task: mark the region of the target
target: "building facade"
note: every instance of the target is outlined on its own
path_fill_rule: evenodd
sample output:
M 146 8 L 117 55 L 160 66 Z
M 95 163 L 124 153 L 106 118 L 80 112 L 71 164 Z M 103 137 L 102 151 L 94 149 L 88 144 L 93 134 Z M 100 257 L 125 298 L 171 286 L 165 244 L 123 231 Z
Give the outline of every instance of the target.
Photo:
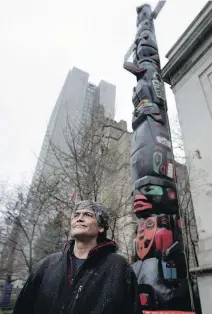
M 192 198 L 197 226 L 199 240 L 198 241 L 198 267 L 191 268 L 191 272 L 197 274 L 200 297 L 203 314 L 211 313 L 211 295 L 212 277 L 211 273 L 212 265 L 212 175 L 212 139 L 211 135 L 212 119 L 212 102 L 211 98 L 212 90 L 212 2 L 209 0 L 205 6 L 180 38 L 167 54 L 168 62 L 162 71 L 165 82 L 171 85 L 175 97 L 179 120 L 187 162 Z
M 104 140 L 109 149 L 115 157 L 115 169 L 112 171 L 105 169 L 103 176 L 103 188 L 100 196 L 102 200 L 106 200 L 105 204 L 115 218 L 107 235 L 115 240 L 119 248 L 118 253 L 122 255 L 130 262 L 131 262 L 134 252 L 133 241 L 135 237 L 136 225 L 135 217 L 132 212 L 132 199 L 131 195 L 132 191 L 130 161 L 130 150 L 132 133 L 127 131 L 127 123 L 122 120 L 119 122 L 114 121 L 111 119 L 107 119 L 103 128 Z
M 44 174 L 48 169 L 48 165 L 54 165 L 55 161 L 51 153 L 50 141 L 65 152 L 66 148 L 65 131 L 67 127 L 67 122 L 76 126 L 87 123 L 90 119 L 90 115 L 95 106 L 101 104 L 104 108 L 106 117 L 113 119 L 115 114 L 115 103 L 116 87 L 108 82 L 101 80 L 99 85 L 97 86 L 89 82 L 89 74 L 77 68 L 73 68 L 68 74 L 55 106 L 51 115 L 40 153 L 34 176 L 34 178 L 40 174 Z

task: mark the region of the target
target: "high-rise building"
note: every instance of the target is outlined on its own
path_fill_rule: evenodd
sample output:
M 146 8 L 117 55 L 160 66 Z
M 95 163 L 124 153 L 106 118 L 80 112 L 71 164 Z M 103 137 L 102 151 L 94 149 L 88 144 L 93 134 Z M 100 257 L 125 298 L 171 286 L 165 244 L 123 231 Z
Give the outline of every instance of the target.
M 35 171 L 34 178 L 46 172 L 48 168 L 48 164 L 54 165 L 54 158 L 50 152 L 51 151 L 50 142 L 51 141 L 62 150 L 66 150 L 66 146 L 64 133 L 67 125 L 67 119 L 69 119 L 69 123 L 77 125 L 85 124 L 90 119 L 91 111 L 95 106 L 100 105 L 104 106 L 105 117 L 113 119 L 115 114 L 115 101 L 116 87 L 108 82 L 101 80 L 98 86 L 95 85 L 89 82 L 89 74 L 77 68 L 73 68 L 68 74 L 58 99 L 52 113 L 47 129 Z

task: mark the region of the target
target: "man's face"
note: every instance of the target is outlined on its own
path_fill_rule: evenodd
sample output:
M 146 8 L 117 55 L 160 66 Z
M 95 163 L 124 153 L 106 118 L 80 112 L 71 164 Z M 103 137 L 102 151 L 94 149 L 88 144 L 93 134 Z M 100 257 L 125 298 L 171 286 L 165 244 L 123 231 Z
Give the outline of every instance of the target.
M 72 214 L 71 221 L 71 236 L 74 238 L 80 239 L 89 238 L 97 238 L 98 234 L 104 231 L 104 228 L 98 226 L 95 214 L 92 210 L 88 209 L 78 209 L 80 210 L 76 210 L 74 214 Z

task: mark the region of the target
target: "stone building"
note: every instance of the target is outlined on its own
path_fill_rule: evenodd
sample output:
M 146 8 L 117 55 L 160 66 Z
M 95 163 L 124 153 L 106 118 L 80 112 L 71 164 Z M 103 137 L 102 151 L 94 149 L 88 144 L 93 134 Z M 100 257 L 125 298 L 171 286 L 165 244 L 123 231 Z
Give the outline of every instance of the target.
M 110 199 L 106 200 L 106 204 L 110 211 L 114 211 L 113 216 L 117 213 L 117 218 L 115 218 L 113 228 L 109 232 L 109 236 L 112 236 L 113 231 L 113 236 L 119 247 L 119 253 L 125 256 L 130 261 L 134 253 L 133 244 L 133 240 L 135 236 L 135 218 L 132 212 L 131 183 L 130 160 L 131 133 L 127 131 L 127 125 L 125 121 L 116 122 L 110 119 L 107 119 L 103 129 L 105 141 L 108 143 L 109 150 L 113 152 L 116 156 L 116 166 L 114 171 L 107 170 L 104 172 L 103 191 L 101 197 L 103 200 L 105 196 L 110 195 Z M 113 191 L 111 190 L 113 185 Z
M 190 269 L 191 273 L 197 274 L 198 279 L 198 283 L 203 314 L 211 313 L 212 267 L 212 134 L 212 30 L 212 2 L 208 1 L 202 10 L 171 49 L 166 56 L 169 60 L 162 71 L 164 81 L 170 85 L 175 97 L 180 125 L 187 162 L 191 192 L 199 238 L 198 243 L 198 266 Z

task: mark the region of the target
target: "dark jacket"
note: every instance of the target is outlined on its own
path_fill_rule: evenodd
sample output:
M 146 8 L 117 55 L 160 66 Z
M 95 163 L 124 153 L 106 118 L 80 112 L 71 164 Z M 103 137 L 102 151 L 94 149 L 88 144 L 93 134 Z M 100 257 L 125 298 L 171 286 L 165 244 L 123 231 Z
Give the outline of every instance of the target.
M 62 253 L 57 253 L 49 255 L 39 263 L 36 269 L 30 276 L 22 290 L 18 298 L 14 309 L 13 314 L 107 314 L 141 314 L 137 281 L 134 272 L 123 257 L 115 253 L 116 247 L 114 241 L 107 241 L 107 243 L 102 244 L 91 250 L 88 257 L 78 270 L 74 278 L 70 278 L 72 275 L 72 263 L 68 263 L 70 259 L 70 255 L 73 251 L 73 247 L 74 243 L 70 242 Z

